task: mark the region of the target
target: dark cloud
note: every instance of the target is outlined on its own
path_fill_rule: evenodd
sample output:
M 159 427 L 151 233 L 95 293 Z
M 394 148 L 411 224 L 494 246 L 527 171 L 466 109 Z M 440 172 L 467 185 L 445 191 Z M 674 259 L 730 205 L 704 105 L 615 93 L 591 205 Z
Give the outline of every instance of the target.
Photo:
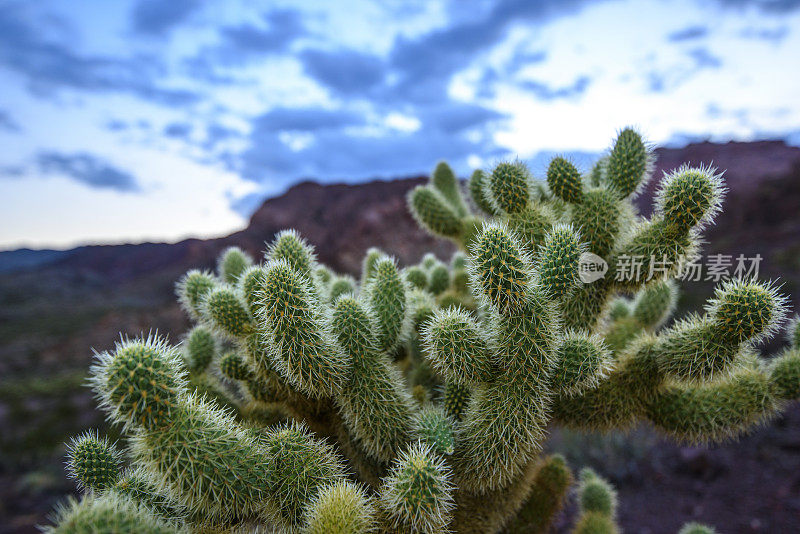
M 710 30 L 705 26 L 697 25 L 695 26 L 690 26 L 671 33 L 667 36 L 668 41 L 673 42 L 679 42 L 699 39 L 707 36 Z
M 229 139 L 242 137 L 242 135 L 238 130 L 216 123 L 211 123 L 206 129 L 206 137 L 203 146 L 207 149 L 214 149 L 219 143 Z
M 126 130 L 131 126 L 127 122 L 117 119 L 112 119 L 106 123 L 106 128 L 111 131 L 117 132 Z
M 275 132 L 286 131 L 313 132 L 321 130 L 341 129 L 345 127 L 363 125 L 365 121 L 360 114 L 344 110 L 333 110 L 316 107 L 298 108 L 276 107 L 254 119 L 252 128 L 260 132 Z
M 104 56 L 86 56 L 75 53 L 66 46 L 47 39 L 37 22 L 28 17 L 19 4 L 7 4 L 0 8 L 0 64 L 17 72 L 25 78 L 31 91 L 40 96 L 48 96 L 63 88 L 100 92 L 121 92 L 133 94 L 143 99 L 171 106 L 182 106 L 198 101 L 199 95 L 191 90 L 162 88 L 155 81 L 161 73 L 161 64 L 156 58 L 143 56 L 127 58 Z
M 173 28 L 183 22 L 196 10 L 203 4 L 202 0 L 137 0 L 133 6 L 131 14 L 131 24 L 134 31 L 141 34 L 156 36 L 163 36 Z
M 776 14 L 785 14 L 800 9 L 800 0 L 716 0 L 725 7 L 741 8 L 752 7 L 756 7 L 767 13 Z
M 531 80 L 524 80 L 518 83 L 519 87 L 529 91 L 535 95 L 538 99 L 547 101 L 574 97 L 583 94 L 588 88 L 591 83 L 591 78 L 584 75 L 579 77 L 571 84 L 566 86 L 554 87 L 541 81 Z
M 364 95 L 378 84 L 383 81 L 386 74 L 386 67 L 383 60 L 372 55 L 351 50 L 330 51 L 307 49 L 302 51 L 299 57 L 307 74 L 320 83 L 343 95 Z
M 714 55 L 706 48 L 699 47 L 686 52 L 694 60 L 696 68 L 701 69 L 712 68 L 712 69 L 721 67 L 722 61 L 720 58 Z
M 187 123 L 179 123 L 175 122 L 169 124 L 164 127 L 163 134 L 169 137 L 179 139 L 184 139 L 188 138 L 191 133 L 192 129 L 191 125 Z
M 301 14 L 297 10 L 279 9 L 267 13 L 262 17 L 268 26 L 266 28 L 249 24 L 245 24 L 237 26 L 224 27 L 220 32 L 223 44 L 222 48 L 228 52 L 228 56 L 238 53 L 247 53 L 264 54 L 285 51 L 293 41 L 307 33 Z
M 12 117 L 7 111 L 0 110 L 0 131 L 15 132 L 21 132 L 21 127 Z
M 434 129 L 449 134 L 454 134 L 477 127 L 483 127 L 492 122 L 506 118 L 506 115 L 479 105 L 455 102 L 451 102 L 446 105 L 441 105 L 428 110 L 420 109 L 420 116 L 425 128 Z
M 112 166 L 103 160 L 87 153 L 66 154 L 44 150 L 37 155 L 36 162 L 41 172 L 51 174 L 58 174 L 66 176 L 91 187 L 102 189 L 111 189 L 121 192 L 136 192 L 142 190 L 133 175 Z

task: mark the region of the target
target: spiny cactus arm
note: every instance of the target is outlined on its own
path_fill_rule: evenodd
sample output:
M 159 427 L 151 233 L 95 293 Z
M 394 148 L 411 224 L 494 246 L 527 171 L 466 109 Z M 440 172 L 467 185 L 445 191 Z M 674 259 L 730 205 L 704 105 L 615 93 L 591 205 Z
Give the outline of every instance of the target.
M 202 325 L 197 325 L 188 333 L 184 341 L 182 354 L 187 367 L 192 373 L 201 373 L 205 371 L 214 359 L 218 351 L 218 343 L 213 333 L 206 327 Z
M 609 304 L 608 316 L 609 322 L 603 329 L 603 336 L 610 349 L 615 353 L 619 352 L 629 345 L 637 335 L 646 330 L 652 332 L 657 330 L 673 313 L 677 299 L 677 286 L 673 280 L 659 280 L 640 289 L 632 303 L 621 297 L 616 299 Z
M 122 456 L 113 443 L 109 442 L 107 438 L 102 438 L 94 431 L 88 431 L 73 439 L 67 448 L 67 472 L 69 477 L 74 479 L 80 489 L 96 491 L 100 492 L 114 486 L 119 479 L 122 468 Z
M 701 385 L 670 384 L 658 391 L 646 407 L 646 416 L 659 430 L 682 442 L 695 443 L 717 442 L 739 435 L 773 416 L 780 406 L 772 390 L 769 376 L 756 370 L 744 369 L 723 380 Z
M 768 368 L 769 378 L 773 393 L 777 399 L 788 401 L 800 399 L 800 348 L 793 347 L 775 358 L 769 363 Z
M 203 310 L 202 304 L 206 294 L 214 288 L 219 283 L 213 274 L 206 271 L 202 271 L 194 269 L 187 272 L 176 284 L 176 292 L 180 305 L 189 316 L 195 319 L 202 318 Z
M 428 274 L 424 269 L 418 266 L 411 266 L 403 269 L 403 275 L 405 279 L 412 288 L 426 290 L 428 286 Z
M 374 501 L 359 484 L 344 480 L 323 488 L 307 507 L 305 524 L 302 530 L 302 534 L 361 534 L 373 532 L 376 526 L 377 514 Z
M 752 344 L 769 337 L 781 326 L 786 314 L 786 298 L 780 295 L 772 284 L 754 281 L 729 280 L 716 290 L 714 299 L 709 302 L 707 315 L 701 318 L 693 317 L 679 323 L 661 335 L 657 347 L 659 366 L 664 373 L 682 380 L 697 381 L 709 380 L 719 374 L 724 374 L 735 360 L 738 354 Z
M 208 324 L 221 335 L 233 340 L 244 338 L 255 331 L 256 327 L 255 321 L 248 309 L 240 292 L 229 286 L 220 286 L 207 293 L 203 301 L 204 316 Z
M 490 343 L 472 316 L 464 310 L 451 308 L 444 310 L 437 310 L 423 327 L 422 336 L 426 354 L 434 370 L 448 382 L 458 385 L 468 385 L 491 381 L 496 374 L 491 357 Z
M 332 395 L 340 391 L 350 364 L 349 359 L 336 344 L 330 333 L 330 329 L 306 277 L 296 270 L 285 259 L 268 263 L 265 269 L 264 282 L 260 294 L 259 321 L 263 328 L 262 334 L 265 344 L 271 348 L 270 360 L 266 362 L 254 361 L 256 373 L 262 374 L 274 367 L 288 382 L 309 396 L 319 398 Z
M 222 252 L 218 258 L 217 269 L 218 275 L 220 279 L 229 284 L 236 284 L 240 276 L 253 262 L 252 258 L 246 253 L 238 247 L 229 247 Z
M 94 533 L 167 534 L 189 534 L 189 530 L 155 516 L 148 508 L 141 506 L 124 496 L 111 491 L 99 496 L 86 496 L 80 502 L 70 497 L 66 503 L 59 506 L 51 518 L 53 525 L 44 527 L 43 532 L 50 534 Z
M 481 170 L 475 170 L 471 176 L 468 185 L 471 198 L 477 208 L 487 215 L 497 215 L 497 212 L 495 208 L 487 199 L 484 194 L 486 190 L 485 184 L 487 180 L 486 174 Z
M 450 471 L 441 457 L 427 445 L 420 442 L 411 445 L 399 455 L 392 465 L 389 475 L 384 478 L 380 493 L 380 502 L 394 528 L 400 532 L 417 532 L 427 534 L 437 534 L 447 532 L 453 507 L 453 488 Z
M 585 468 L 581 471 L 578 491 L 580 515 L 574 529 L 574 534 L 614 534 L 620 531 L 615 521 L 617 501 L 616 493 L 613 487 L 590 469 Z
M 390 353 L 409 335 L 411 326 L 410 317 L 408 313 L 407 293 L 408 289 L 393 259 L 387 257 L 378 261 L 375 266 L 375 272 L 366 289 L 367 298 L 371 312 L 377 321 L 377 336 L 378 346 L 381 351 Z
M 597 387 L 600 382 L 606 379 L 613 366 L 610 353 L 599 336 L 568 331 L 557 340 L 555 348 L 556 365 L 550 376 L 551 388 L 555 393 L 570 396 L 577 395 Z
M 547 183 L 552 193 L 566 202 L 571 203 L 581 203 L 583 195 L 583 185 L 581 175 L 573 163 L 562 157 L 556 157 L 551 160 L 547 172 Z
M 484 195 L 490 202 L 496 212 L 511 214 L 522 212 L 529 204 L 532 198 L 530 173 L 525 165 L 521 161 L 499 163 L 492 171 L 488 179 L 484 184 L 485 189 Z
M 352 296 L 342 296 L 335 303 L 332 320 L 332 325 L 339 344 L 352 361 L 348 376 L 336 399 L 348 430 L 367 454 L 383 462 L 392 460 L 411 438 L 413 430 L 413 409 L 411 399 L 398 372 L 380 350 L 373 319 L 363 305 Z
M 559 455 L 551 455 L 537 462 L 536 473 L 525 501 L 517 513 L 503 529 L 503 534 L 546 534 L 549 530 L 553 521 L 562 508 L 573 480 L 572 473 L 563 457 Z
M 575 290 L 579 283 L 578 276 L 579 259 L 585 248 L 581 242 L 580 236 L 570 225 L 558 224 L 553 227 L 546 236 L 539 250 L 537 270 L 539 284 L 553 299 L 564 300 Z
M 255 316 L 259 303 L 259 290 L 263 282 L 264 269 L 262 265 L 252 265 L 242 272 L 238 280 L 237 288 L 243 297 L 249 311 L 251 315 Z
M 435 235 L 453 240 L 458 241 L 462 231 L 462 220 L 455 211 L 438 191 L 428 186 L 418 186 L 411 190 L 408 196 L 408 203 L 412 214 L 420 225 Z
M 311 280 L 312 271 L 317 267 L 317 258 L 312 246 L 307 243 L 296 230 L 290 229 L 279 232 L 268 247 L 265 256 L 268 262 L 275 262 L 279 260 L 283 260 L 294 269 Z
M 454 210 L 459 217 L 465 217 L 469 212 L 462 196 L 458 179 L 451 168 L 446 162 L 442 161 L 437 164 L 431 176 L 430 184 L 440 192 Z
M 430 405 L 427 405 L 422 408 L 416 417 L 415 424 L 415 428 L 422 441 L 431 446 L 436 453 L 445 456 L 452 454 L 454 449 L 454 437 L 453 420 L 450 419 L 442 408 Z
M 148 508 L 157 516 L 172 523 L 182 523 L 192 519 L 189 510 L 182 504 L 173 499 L 158 487 L 158 483 L 154 476 L 140 468 L 129 470 L 122 475 L 113 488 L 114 492 L 127 497 L 133 501 Z
M 617 250 L 609 262 L 609 274 L 620 289 L 636 289 L 652 274 L 652 280 L 668 277 L 678 271 L 683 261 L 692 257 L 696 249 L 697 236 L 704 226 L 712 222 L 719 210 L 725 190 L 720 176 L 714 169 L 707 167 L 692 168 L 684 165 L 672 173 L 665 175 L 660 184 L 656 199 L 655 215 L 649 221 L 640 224 Z M 629 262 L 637 262 L 638 276 L 628 276 L 637 274 L 627 272 Z
M 366 251 L 363 261 L 362 259 L 361 282 L 361 286 L 366 286 L 376 273 L 376 267 L 380 261 L 388 257 L 387 253 L 376 247 L 371 247 Z
M 447 416 L 458 422 L 462 420 L 470 398 L 470 388 L 467 386 L 448 383 L 444 389 L 442 402 L 442 406 Z
M 622 198 L 630 197 L 639 191 L 647 182 L 652 172 L 654 159 L 651 146 L 647 145 L 642 138 L 641 134 L 631 127 L 627 127 L 620 132 L 611 150 L 605 163 L 605 177 L 609 187 L 615 191 Z
M 254 401 L 265 404 L 283 403 L 287 400 L 285 395 L 281 395 L 280 388 L 276 387 L 275 380 L 265 380 L 258 376 L 256 374 L 242 355 L 235 352 L 230 352 L 219 359 L 219 368 L 223 375 L 232 380 L 242 382 L 247 392 Z
M 349 293 L 354 293 L 358 287 L 355 279 L 347 275 L 342 276 L 336 276 L 331 282 L 327 296 L 327 301 L 330 303 L 334 302 L 339 296 Z

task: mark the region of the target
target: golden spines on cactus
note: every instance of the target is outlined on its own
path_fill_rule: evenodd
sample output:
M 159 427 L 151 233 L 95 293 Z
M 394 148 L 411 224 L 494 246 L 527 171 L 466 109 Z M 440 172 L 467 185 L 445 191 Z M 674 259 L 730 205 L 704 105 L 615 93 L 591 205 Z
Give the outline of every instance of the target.
M 100 438 L 96 432 L 89 431 L 73 439 L 67 448 L 67 471 L 71 478 L 75 479 L 79 487 L 97 491 L 101 491 L 113 487 L 119 479 L 122 466 L 122 457 L 116 447 L 105 438 Z
M 313 249 L 297 231 L 289 229 L 279 232 L 268 247 L 266 254 L 267 260 L 271 262 L 283 260 L 294 269 L 303 275 L 310 279 L 312 271 L 316 266 L 316 255 Z
M 486 224 L 472 251 L 470 270 L 477 297 L 484 298 L 501 313 L 509 313 L 521 307 L 528 289 L 532 283 L 531 262 L 526 252 L 521 248 L 517 239 L 506 227 L 496 224 Z
M 400 454 L 393 464 L 388 476 L 384 478 L 380 493 L 380 501 L 397 530 L 401 532 L 417 532 L 425 534 L 437 534 L 444 531 L 450 521 L 453 504 L 452 492 L 453 488 L 450 478 L 450 472 L 444 461 L 429 446 L 419 442 L 410 446 Z
M 268 366 L 255 361 L 256 371 L 260 373 L 272 366 L 291 384 L 312 397 L 330 396 L 340 391 L 350 363 L 348 358 L 334 342 L 327 323 L 310 288 L 308 279 L 283 259 L 268 264 L 266 268 L 259 312 L 259 319 L 264 328 L 263 337 L 271 352 Z
M 612 367 L 612 363 L 610 353 L 599 336 L 568 331 L 557 341 L 555 346 L 556 364 L 550 376 L 550 381 L 553 391 L 568 396 L 574 396 L 596 387 L 600 382 L 606 378 Z
M 409 321 L 406 284 L 399 271 L 394 260 L 387 257 L 378 261 L 375 266 L 375 273 L 366 288 L 367 300 L 376 320 L 378 345 L 382 351 L 391 352 L 407 336 L 411 325 Z
M 242 296 L 236 289 L 226 286 L 221 286 L 210 291 L 204 299 L 204 315 L 208 320 L 209 325 L 222 335 L 232 339 L 244 338 L 255 330 L 255 322 L 246 305 Z
M 252 258 L 246 253 L 238 247 L 229 247 L 222 252 L 218 258 L 217 269 L 220 279 L 229 284 L 236 284 L 240 276 L 253 262 Z
M 631 127 L 622 130 L 615 141 L 604 167 L 604 177 L 610 188 L 623 198 L 633 195 L 647 182 L 652 171 L 652 164 L 653 160 L 651 148 L 644 142 L 641 135 Z
M 583 195 L 583 187 L 581 175 L 575 167 L 573 163 L 562 157 L 556 157 L 551 160 L 547 172 L 547 183 L 552 193 L 566 202 L 573 203 L 580 203 Z
M 336 399 L 348 430 L 357 440 L 363 450 L 374 458 L 384 462 L 389 462 L 410 439 L 413 431 L 412 402 L 407 390 L 403 387 L 399 373 L 381 350 L 376 333 L 376 322 L 361 303 L 351 296 L 342 296 L 335 304 L 332 319 L 332 326 L 339 344 L 352 361 L 350 370 L 341 390 Z
M 545 289 L 553 298 L 564 299 L 578 286 L 578 263 L 584 248 L 579 235 L 570 225 L 557 224 L 549 231 L 539 249 L 537 271 L 539 285 Z
M 495 375 L 494 363 L 488 341 L 471 315 L 463 310 L 451 309 L 436 311 L 424 327 L 422 337 L 428 358 L 434 370 L 450 383 L 464 385 L 490 381 Z
M 484 194 L 490 201 L 495 210 L 503 213 L 512 214 L 520 212 L 528 206 L 532 196 L 529 170 L 521 161 L 499 163 L 492 171 L 488 179 L 484 183 L 485 190 Z

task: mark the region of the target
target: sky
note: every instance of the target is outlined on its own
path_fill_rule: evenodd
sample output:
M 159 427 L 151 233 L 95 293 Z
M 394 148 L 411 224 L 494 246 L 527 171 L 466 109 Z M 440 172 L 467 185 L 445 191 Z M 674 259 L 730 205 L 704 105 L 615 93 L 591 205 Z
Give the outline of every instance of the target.
M 654 144 L 676 146 L 703 139 L 718 141 L 780 138 L 800 146 L 800 0 L 342 0 L 338 1 L 82 0 L 0 0 L 0 249 L 66 247 L 82 244 L 178 240 L 183 237 L 222 235 L 243 227 L 260 202 L 303 180 L 350 183 L 426 173 L 444 158 L 463 176 L 507 158 L 526 159 L 539 177 L 552 154 L 567 153 L 584 167 L 605 150 L 618 130 L 632 124 Z

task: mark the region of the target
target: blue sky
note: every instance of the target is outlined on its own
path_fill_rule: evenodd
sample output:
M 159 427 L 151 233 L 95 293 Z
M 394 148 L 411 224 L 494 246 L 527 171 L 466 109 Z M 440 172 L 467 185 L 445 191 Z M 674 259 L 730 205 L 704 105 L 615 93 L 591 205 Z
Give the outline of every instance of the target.
M 530 160 L 536 174 L 552 153 L 570 152 L 582 163 L 605 149 L 616 131 L 627 124 L 638 126 L 653 143 L 680 145 L 692 139 L 739 140 L 779 137 L 800 145 L 800 0 L 603 0 L 301 1 L 119 0 L 0 1 L 0 248 L 69 246 L 80 243 L 173 240 L 186 236 L 220 235 L 242 226 L 258 202 L 307 177 L 328 182 L 419 174 L 445 158 L 462 174 L 511 156 Z

